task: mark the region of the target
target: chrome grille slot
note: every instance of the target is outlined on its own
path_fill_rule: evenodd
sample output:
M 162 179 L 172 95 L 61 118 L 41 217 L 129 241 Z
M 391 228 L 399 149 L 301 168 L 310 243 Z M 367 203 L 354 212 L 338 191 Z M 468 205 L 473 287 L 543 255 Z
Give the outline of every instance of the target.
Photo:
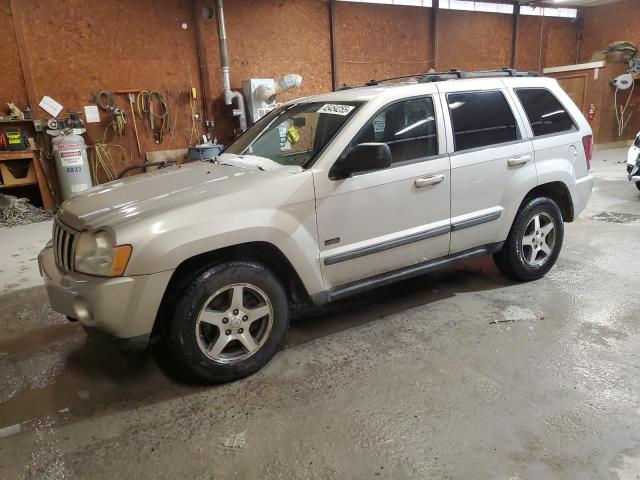
M 73 270 L 73 265 L 75 246 L 75 242 L 77 238 L 77 233 L 57 220 L 55 220 L 53 229 L 54 255 L 57 266 L 63 270 L 68 272 Z

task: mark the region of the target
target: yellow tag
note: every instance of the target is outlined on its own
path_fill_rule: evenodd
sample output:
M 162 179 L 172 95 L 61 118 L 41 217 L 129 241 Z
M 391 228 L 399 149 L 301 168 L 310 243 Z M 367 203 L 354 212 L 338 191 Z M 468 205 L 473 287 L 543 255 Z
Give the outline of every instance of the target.
M 300 136 L 297 130 L 294 126 L 290 126 L 287 132 L 287 139 L 292 143 L 296 143 L 300 140 Z
M 197 92 L 195 87 L 192 87 L 191 92 L 192 99 L 195 100 L 197 99 Z

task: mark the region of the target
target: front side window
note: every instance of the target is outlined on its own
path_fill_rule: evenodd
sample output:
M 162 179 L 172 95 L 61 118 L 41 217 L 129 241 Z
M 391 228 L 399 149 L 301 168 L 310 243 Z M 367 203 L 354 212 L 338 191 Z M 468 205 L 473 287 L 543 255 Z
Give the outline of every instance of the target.
M 513 114 L 502 92 L 498 91 L 482 91 L 475 92 L 451 93 L 447 95 L 448 105 L 450 111 L 455 143 L 455 151 L 462 151 L 470 149 L 515 141 L 519 138 L 516 122 Z
M 569 131 L 575 128 L 573 121 L 565 109 L 550 91 L 540 88 L 524 88 L 515 90 L 515 91 L 525 110 L 535 136 L 539 136 Z
M 392 154 L 392 162 L 396 163 L 438 155 L 437 131 L 433 101 L 432 97 L 422 97 L 396 102 L 386 107 L 372 118 L 354 140 L 353 145 L 372 142 L 385 143 L 389 146 Z
M 224 153 L 229 153 L 239 155 L 251 155 L 269 159 L 281 165 L 291 165 L 305 167 L 329 142 L 343 125 L 350 119 L 362 102 L 313 102 L 283 106 L 277 109 L 259 121 L 225 149 Z

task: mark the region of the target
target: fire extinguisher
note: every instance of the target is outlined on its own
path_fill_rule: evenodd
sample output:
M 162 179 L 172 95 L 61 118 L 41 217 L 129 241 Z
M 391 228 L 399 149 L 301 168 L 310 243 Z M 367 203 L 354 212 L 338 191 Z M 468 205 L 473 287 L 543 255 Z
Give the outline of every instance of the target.
M 589 121 L 593 121 L 594 117 L 595 119 L 596 112 L 596 108 L 595 104 L 590 104 L 589 109 L 588 107 L 587 117 Z

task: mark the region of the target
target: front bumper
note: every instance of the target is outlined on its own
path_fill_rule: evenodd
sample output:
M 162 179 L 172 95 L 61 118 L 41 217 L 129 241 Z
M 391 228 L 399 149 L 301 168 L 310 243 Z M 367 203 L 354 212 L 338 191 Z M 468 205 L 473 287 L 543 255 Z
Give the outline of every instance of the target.
M 152 331 L 159 306 L 173 271 L 168 271 L 147 275 L 113 278 L 96 277 L 75 273 L 63 272 L 55 263 L 53 248 L 49 247 L 42 250 L 38 256 L 39 269 L 44 281 L 52 309 L 69 317 L 76 319 L 86 327 L 98 329 L 122 339 L 130 339 L 148 336 Z

